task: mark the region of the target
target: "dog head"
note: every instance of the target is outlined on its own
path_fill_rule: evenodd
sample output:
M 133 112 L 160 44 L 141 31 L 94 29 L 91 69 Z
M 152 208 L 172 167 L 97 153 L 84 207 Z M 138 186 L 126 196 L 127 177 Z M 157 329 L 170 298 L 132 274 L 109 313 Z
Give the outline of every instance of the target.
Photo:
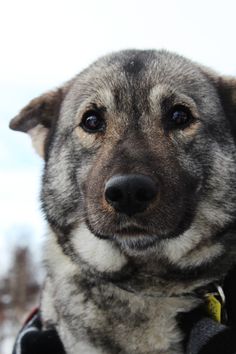
M 144 253 L 154 247 L 173 262 L 190 261 L 189 252 L 198 249 L 202 244 L 213 247 L 212 255 L 217 254 L 221 248 L 212 237 L 232 222 L 236 207 L 234 194 L 236 190 L 234 179 L 236 168 L 235 130 L 234 115 L 236 111 L 236 80 L 224 78 L 180 56 L 163 51 L 123 51 L 102 58 L 57 90 L 45 94 L 31 101 L 9 125 L 12 129 L 30 133 L 35 149 L 45 158 L 42 197 L 42 204 L 47 220 L 61 242 L 70 248 L 71 233 L 83 223 L 95 237 L 113 242 L 126 253 L 140 251 Z M 199 262 L 198 252 L 196 257 L 191 253 L 191 261 Z M 201 261 L 207 256 L 202 252 Z

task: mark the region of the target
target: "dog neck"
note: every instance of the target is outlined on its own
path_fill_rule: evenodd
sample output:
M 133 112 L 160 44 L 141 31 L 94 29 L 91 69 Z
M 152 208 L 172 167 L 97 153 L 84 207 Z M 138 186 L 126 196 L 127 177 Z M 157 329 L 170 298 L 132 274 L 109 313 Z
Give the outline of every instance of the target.
M 83 227 L 79 231 L 72 234 L 70 238 L 70 247 L 61 247 L 57 241 L 58 239 L 56 234 L 50 231 L 47 243 L 45 249 L 46 259 L 46 263 L 53 272 L 63 273 L 68 270 L 67 276 L 70 277 L 73 273 L 76 277 L 93 279 L 95 283 L 106 284 L 119 288 L 132 294 L 137 294 L 140 296 L 163 297 L 184 296 L 192 296 L 196 289 L 204 288 L 223 277 L 222 273 L 213 274 L 204 266 L 192 269 L 189 267 L 184 270 L 169 262 L 154 249 L 150 252 L 148 258 L 143 254 L 132 256 L 122 253 L 118 247 L 110 241 L 99 239 L 90 232 L 87 228 Z M 61 265 L 63 268 L 60 272 Z

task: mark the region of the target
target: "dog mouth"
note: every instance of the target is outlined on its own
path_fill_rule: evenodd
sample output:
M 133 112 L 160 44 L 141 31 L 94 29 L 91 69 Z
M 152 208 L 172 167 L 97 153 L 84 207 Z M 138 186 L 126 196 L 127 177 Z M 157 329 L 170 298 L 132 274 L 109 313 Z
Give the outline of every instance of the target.
M 152 229 L 148 223 L 145 226 L 136 224 L 136 222 L 128 224 L 124 222 L 124 225 L 119 224 L 113 225 L 109 229 L 105 228 L 96 228 L 87 220 L 86 224 L 91 233 L 97 238 L 113 242 L 121 249 L 126 252 L 133 254 L 133 252 L 145 252 L 149 250 L 156 249 L 161 242 L 165 239 L 173 239 L 177 237 L 183 233 L 189 225 L 187 225 L 183 229 L 182 225 L 176 228 L 171 229 L 165 228 L 158 228 Z
M 152 232 L 151 233 L 147 230 L 144 228 L 143 228 L 136 226 L 125 226 L 127 227 L 123 227 L 117 230 L 115 230 L 114 235 L 120 237 L 130 237 L 147 236 L 151 236 Z
M 85 214 L 85 221 L 91 233 L 98 238 L 113 241 L 122 246 L 122 248 L 126 247 L 139 248 L 145 249 L 158 243 L 165 239 L 171 239 L 179 236 L 189 228 L 193 220 L 192 208 L 185 208 L 174 218 L 173 213 L 171 218 L 162 213 L 157 213 L 157 217 L 155 213 L 144 214 L 138 214 L 132 217 L 118 213 L 112 215 L 95 213 L 91 214 L 91 210 Z
M 91 232 L 96 236 L 102 239 L 118 240 L 123 241 L 130 239 L 131 240 L 145 239 L 161 239 L 166 236 L 159 232 L 158 233 L 145 227 L 133 224 L 112 228 L 113 229 L 108 232 L 103 230 L 102 229 L 98 230 L 95 229 L 87 219 L 87 225 Z
M 96 210 L 93 206 L 95 204 L 92 204 L 88 206 L 87 205 L 84 219 L 87 226 L 92 233 L 99 238 L 104 239 L 117 241 L 119 243 L 130 242 L 135 243 L 135 241 L 149 243 L 158 242 L 164 239 L 170 239 L 175 238 L 182 234 L 190 227 L 194 219 L 194 208 L 191 208 L 186 205 L 182 205 L 178 208 L 169 208 L 165 214 L 165 210 L 160 209 L 141 213 L 138 213 L 131 217 L 121 213 L 104 213 L 103 209 Z

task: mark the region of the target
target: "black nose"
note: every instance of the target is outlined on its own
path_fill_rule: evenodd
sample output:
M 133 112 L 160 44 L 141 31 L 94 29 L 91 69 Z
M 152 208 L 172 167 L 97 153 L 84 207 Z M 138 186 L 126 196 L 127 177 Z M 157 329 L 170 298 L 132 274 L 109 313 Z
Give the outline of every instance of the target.
M 143 212 L 154 199 L 157 195 L 158 189 L 157 185 L 149 176 L 131 174 L 129 175 L 114 176 L 107 181 L 105 188 L 105 197 L 107 202 L 117 211 L 121 213 L 124 213 L 130 216 L 136 213 Z

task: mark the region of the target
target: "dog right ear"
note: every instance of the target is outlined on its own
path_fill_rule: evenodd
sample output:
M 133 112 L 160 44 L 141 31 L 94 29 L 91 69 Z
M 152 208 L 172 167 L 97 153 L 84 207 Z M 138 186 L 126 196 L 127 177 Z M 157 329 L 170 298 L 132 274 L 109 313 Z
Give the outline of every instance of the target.
M 236 78 L 230 77 L 225 77 L 223 76 L 218 79 L 217 83 L 217 87 L 218 91 L 226 116 L 230 123 L 232 131 L 235 137 L 236 137 Z
M 219 97 L 223 109 L 226 117 L 230 125 L 233 134 L 236 140 L 236 79 L 235 77 L 227 76 L 220 76 L 216 73 L 211 70 L 202 67 L 202 70 L 205 76 L 208 78 L 215 88 Z
M 44 94 L 36 98 L 29 102 L 27 106 L 23 108 L 17 116 L 11 120 L 9 127 L 14 130 L 28 133 L 31 137 L 32 143 L 38 154 L 42 157 L 44 157 L 44 151 L 45 141 L 50 129 L 59 116 L 61 105 L 71 85 L 71 82 L 58 89 Z

